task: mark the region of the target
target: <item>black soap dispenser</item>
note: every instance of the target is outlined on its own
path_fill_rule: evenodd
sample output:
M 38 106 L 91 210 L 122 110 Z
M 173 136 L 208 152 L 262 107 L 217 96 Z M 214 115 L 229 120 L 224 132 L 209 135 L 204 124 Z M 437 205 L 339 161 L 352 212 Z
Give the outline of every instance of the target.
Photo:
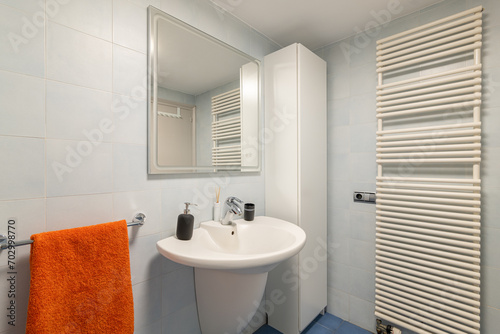
M 189 240 L 192 238 L 194 225 L 194 216 L 190 214 L 189 205 L 193 205 L 197 206 L 197 204 L 193 204 L 188 202 L 185 202 L 186 207 L 183 214 L 179 214 L 178 218 L 177 223 L 176 235 L 179 240 Z

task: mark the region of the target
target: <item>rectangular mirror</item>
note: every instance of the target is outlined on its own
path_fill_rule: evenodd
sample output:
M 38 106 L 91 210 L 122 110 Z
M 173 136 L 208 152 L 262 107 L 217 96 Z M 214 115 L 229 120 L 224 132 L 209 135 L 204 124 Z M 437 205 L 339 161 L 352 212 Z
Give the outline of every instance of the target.
M 148 9 L 149 31 L 148 54 L 148 173 L 153 174 L 182 173 L 211 173 L 221 171 L 255 172 L 260 170 L 259 120 L 260 94 L 260 64 L 258 60 L 215 38 L 151 6 Z

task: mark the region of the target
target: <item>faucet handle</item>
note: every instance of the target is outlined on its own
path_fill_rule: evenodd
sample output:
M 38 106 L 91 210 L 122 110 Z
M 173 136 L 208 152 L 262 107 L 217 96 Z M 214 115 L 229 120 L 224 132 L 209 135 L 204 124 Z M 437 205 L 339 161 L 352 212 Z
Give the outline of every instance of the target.
M 231 203 L 237 202 L 241 204 L 245 203 L 244 202 L 238 198 L 233 196 L 229 197 L 226 200 L 226 202 Z

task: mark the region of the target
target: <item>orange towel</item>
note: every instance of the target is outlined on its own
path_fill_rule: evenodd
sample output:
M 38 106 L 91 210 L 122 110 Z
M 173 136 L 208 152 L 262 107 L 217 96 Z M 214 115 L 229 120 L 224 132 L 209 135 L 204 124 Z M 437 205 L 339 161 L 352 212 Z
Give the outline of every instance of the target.
M 34 241 L 31 247 L 30 265 L 31 269 L 31 280 L 26 333 L 48 334 L 71 333 L 109 333 L 132 334 L 134 330 L 134 314 L 129 255 L 127 224 L 124 220 L 104 224 L 37 234 L 30 236 Z

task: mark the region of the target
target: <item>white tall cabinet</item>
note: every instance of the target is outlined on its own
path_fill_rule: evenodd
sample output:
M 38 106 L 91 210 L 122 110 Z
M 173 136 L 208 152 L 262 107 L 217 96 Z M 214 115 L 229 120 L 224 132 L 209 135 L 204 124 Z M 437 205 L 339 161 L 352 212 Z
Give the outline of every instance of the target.
M 300 333 L 327 305 L 327 169 L 326 62 L 300 44 L 293 44 L 265 57 L 264 61 L 265 105 L 265 193 L 266 215 L 282 219 L 298 225 L 307 233 L 306 245 L 299 254 L 281 264 L 269 273 L 266 291 L 267 310 L 269 325 L 286 334 Z

